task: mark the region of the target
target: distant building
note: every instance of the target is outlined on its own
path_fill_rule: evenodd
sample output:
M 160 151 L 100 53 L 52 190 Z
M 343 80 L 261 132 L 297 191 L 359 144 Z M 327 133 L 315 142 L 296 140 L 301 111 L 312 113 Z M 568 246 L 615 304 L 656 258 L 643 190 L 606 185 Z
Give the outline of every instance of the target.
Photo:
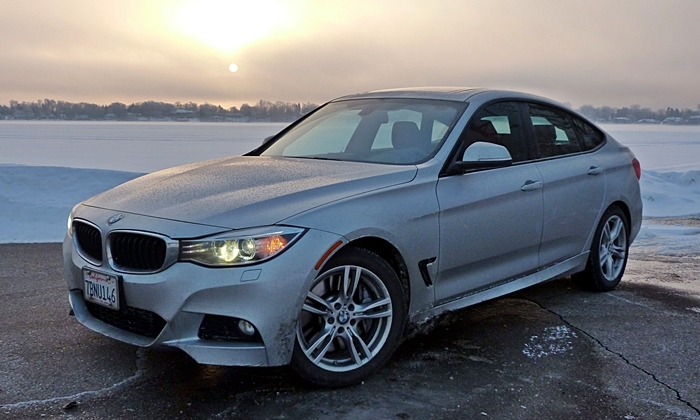
M 679 117 L 667 117 L 660 123 L 665 124 L 682 124 L 686 121 L 683 118 Z
M 15 110 L 13 114 L 13 118 L 17 120 L 21 120 L 34 119 L 35 115 L 33 111 L 30 109 L 27 109 L 23 110 Z
M 248 117 L 247 117 L 241 113 L 227 113 L 225 117 L 225 121 L 228 122 L 246 122 L 248 121 Z
M 660 121 L 659 121 L 655 119 L 641 119 L 637 121 L 637 123 L 642 124 L 660 124 Z
M 174 113 L 176 122 L 177 121 L 185 122 L 189 121 L 194 118 L 194 111 L 183 109 L 177 109 Z

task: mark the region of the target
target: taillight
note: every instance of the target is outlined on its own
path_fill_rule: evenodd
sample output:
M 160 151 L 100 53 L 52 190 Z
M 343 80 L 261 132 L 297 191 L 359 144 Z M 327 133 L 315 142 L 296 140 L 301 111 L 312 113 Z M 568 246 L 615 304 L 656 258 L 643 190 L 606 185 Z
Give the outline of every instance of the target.
M 632 161 L 632 163 L 636 176 L 639 179 L 637 180 L 641 179 L 641 166 L 639 161 L 635 158 Z

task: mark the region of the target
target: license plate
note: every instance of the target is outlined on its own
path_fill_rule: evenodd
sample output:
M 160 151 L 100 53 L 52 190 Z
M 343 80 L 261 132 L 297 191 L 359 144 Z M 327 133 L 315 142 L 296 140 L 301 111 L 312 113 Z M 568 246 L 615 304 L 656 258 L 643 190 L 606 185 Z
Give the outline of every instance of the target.
M 119 284 L 117 276 L 107 274 L 98 272 L 88 269 L 83 269 L 84 287 L 84 297 L 86 301 L 92 302 L 117 310 L 119 309 Z

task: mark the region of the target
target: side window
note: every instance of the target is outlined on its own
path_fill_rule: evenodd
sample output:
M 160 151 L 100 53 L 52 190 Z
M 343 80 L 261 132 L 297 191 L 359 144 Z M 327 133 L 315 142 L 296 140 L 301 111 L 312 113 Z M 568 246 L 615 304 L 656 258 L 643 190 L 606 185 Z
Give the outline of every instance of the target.
M 576 117 L 572 117 L 573 124 L 575 129 L 577 133 L 580 137 L 583 142 L 584 150 L 591 150 L 602 144 L 605 138 L 603 134 L 592 126 L 584 121 Z
M 468 127 L 462 136 L 462 143 L 461 154 L 470 145 L 479 141 L 492 143 L 501 145 L 507 148 L 514 162 L 520 162 L 528 159 L 526 145 L 522 133 L 520 114 L 520 108 L 517 102 L 501 102 L 488 105 L 477 111 L 473 117 Z
M 580 152 L 583 150 L 568 116 L 565 112 L 539 104 L 529 104 L 527 106 L 533 130 L 534 138 L 539 150 L 539 156 L 543 158 L 565 155 Z

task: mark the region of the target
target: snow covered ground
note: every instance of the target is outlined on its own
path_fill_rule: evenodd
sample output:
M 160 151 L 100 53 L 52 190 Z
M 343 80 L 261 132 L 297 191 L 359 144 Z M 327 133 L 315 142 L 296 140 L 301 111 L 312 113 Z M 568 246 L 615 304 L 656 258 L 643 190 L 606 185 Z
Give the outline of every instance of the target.
M 89 197 L 142 174 L 181 164 L 224 156 L 244 153 L 260 144 L 262 139 L 281 130 L 286 124 L 215 123 L 35 122 L 1 121 L 0 126 L 0 243 L 37 242 L 59 242 L 64 237 L 66 217 L 73 205 Z M 660 126 L 616 125 L 603 127 L 617 139 L 631 148 L 642 163 L 643 173 L 641 184 L 646 218 L 700 215 L 700 127 L 684 126 Z M 676 227 L 655 223 L 653 219 L 647 219 L 636 245 L 667 244 L 659 247 L 660 251 L 676 252 L 679 247 L 700 252 L 700 228 Z

